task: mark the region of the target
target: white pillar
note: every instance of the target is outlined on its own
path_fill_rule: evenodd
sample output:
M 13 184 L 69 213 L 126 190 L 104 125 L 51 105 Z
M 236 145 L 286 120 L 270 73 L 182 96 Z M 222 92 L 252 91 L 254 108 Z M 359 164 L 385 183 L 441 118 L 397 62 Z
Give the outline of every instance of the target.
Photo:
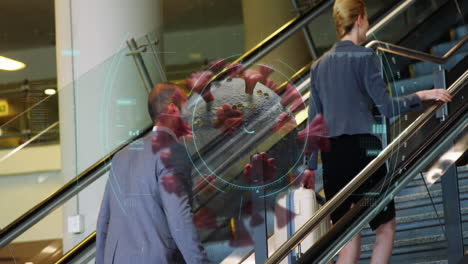
M 162 15 L 161 0 L 55 0 L 57 63 L 59 95 L 59 108 L 61 137 L 62 171 L 66 182 L 71 179 L 115 148 L 123 140 L 129 138 L 131 133 L 151 123 L 146 112 L 146 92 L 136 70 L 133 60 L 121 50 L 126 47 L 125 41 L 130 37 L 138 38 L 151 31 L 154 36 L 160 36 Z M 106 176 L 98 181 L 63 206 L 64 224 L 64 252 L 95 230 L 97 213 L 101 202 Z M 85 232 L 79 235 L 67 233 L 67 222 L 68 216 L 77 214 L 84 215 Z M 156 71 L 152 71 L 154 81 L 157 81 Z

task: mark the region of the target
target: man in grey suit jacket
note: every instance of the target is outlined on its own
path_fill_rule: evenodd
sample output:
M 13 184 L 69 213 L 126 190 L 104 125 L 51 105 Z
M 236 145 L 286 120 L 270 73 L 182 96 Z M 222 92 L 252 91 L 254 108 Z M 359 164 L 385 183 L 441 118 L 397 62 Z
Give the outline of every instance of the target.
M 180 116 L 179 112 L 186 100 L 185 95 L 173 84 L 164 83 L 157 85 L 149 95 L 148 105 L 149 111 L 155 126 L 152 132 L 147 136 L 132 143 L 114 156 L 97 223 L 97 241 L 96 264 L 122 263 L 129 264 L 133 263 L 142 264 L 210 263 L 198 238 L 191 210 L 191 166 L 184 146 L 177 142 L 181 137 L 188 134 L 190 130 Z

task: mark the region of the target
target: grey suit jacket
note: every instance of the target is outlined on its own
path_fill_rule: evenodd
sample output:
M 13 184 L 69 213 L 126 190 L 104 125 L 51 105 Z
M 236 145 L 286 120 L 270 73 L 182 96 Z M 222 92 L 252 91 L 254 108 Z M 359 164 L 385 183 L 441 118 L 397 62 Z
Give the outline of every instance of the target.
M 96 264 L 128 263 L 143 264 L 209 263 L 194 226 L 190 203 L 191 189 L 191 166 L 184 146 L 176 143 L 154 154 L 152 147 L 152 138 L 166 132 L 157 132 L 153 131 L 149 136 L 134 142 L 118 153 L 113 158 L 110 172 L 97 222 L 97 241 Z M 178 185 L 183 187 L 181 192 L 174 192 L 162 183 L 162 176 L 175 174 L 183 178 Z M 170 161 L 161 157 L 161 153 L 170 150 Z

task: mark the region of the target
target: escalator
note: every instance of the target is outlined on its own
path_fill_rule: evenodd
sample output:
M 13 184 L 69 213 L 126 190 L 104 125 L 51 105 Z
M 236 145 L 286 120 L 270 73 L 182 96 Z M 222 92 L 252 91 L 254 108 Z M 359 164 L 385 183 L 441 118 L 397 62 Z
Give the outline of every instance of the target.
M 35 223 L 47 215 L 60 204 L 76 194 L 102 175 L 109 169 L 110 160 L 116 151 L 111 153 L 72 181 L 68 183 L 56 193 L 50 196 L 48 200 L 38 205 L 22 217 L 6 228 L 1 230 L 0 238 L 3 243 L 0 245 L 5 246 L 4 241 L 10 241 L 15 237 L 27 230 Z M 285 32 L 292 32 L 288 34 L 278 34 L 279 37 L 275 36 L 268 38 L 263 47 L 254 50 L 248 53 L 239 60 L 244 66 L 248 67 L 261 57 L 290 36 L 294 32 L 314 19 L 322 14 L 330 11 L 330 5 L 332 1 L 324 1 L 313 9 L 302 16 L 285 27 Z M 75 250 L 71 251 L 60 263 L 70 263 L 74 256 L 78 256 L 90 260 L 92 259 L 93 251 L 94 236 L 90 234 L 90 237 L 77 246 Z M 226 238 L 230 233 L 228 222 L 231 217 L 225 215 L 220 217 L 221 226 L 225 227 L 226 232 L 223 236 L 221 229 L 213 232 L 201 233 L 205 243 L 218 242 Z M 304 94 L 303 99 L 306 103 L 308 97 L 307 90 L 307 85 L 302 83 L 303 79 L 301 74 L 297 74 L 298 78 L 295 84 L 299 87 L 299 91 Z M 213 251 L 222 251 L 222 245 L 214 245 Z M 234 249 L 225 247 L 225 256 L 229 255 Z M 305 116 L 299 117 L 295 117 L 299 124 L 305 120 Z M 218 200 L 213 197 L 201 203 L 201 204 Z M 267 217 L 267 222 L 271 221 L 271 217 Z M 73 260 L 82 264 L 84 261 Z M 303 72 L 307 73 L 307 65 Z M 230 208 L 224 208 L 229 212 Z
M 422 176 L 425 184 L 431 186 L 443 177 L 456 177 L 454 182 L 458 182 L 456 174 L 446 174 L 449 169 L 457 165 L 465 165 L 457 162 L 464 154 L 468 145 L 467 130 L 468 116 L 466 100 L 468 80 L 468 74 L 465 63 L 463 74 L 452 85 L 449 89 L 454 96 L 453 102 L 448 105 L 450 115 L 443 123 L 435 116 L 436 110 L 441 107 L 433 106 L 422 115 L 396 139 L 368 166 L 349 184 L 332 199 L 325 204 L 286 244 L 265 263 L 276 263 L 280 260 L 279 256 L 283 253 L 282 249 L 291 248 L 299 242 L 296 238 L 304 235 L 310 231 L 312 226 L 316 226 L 323 216 L 332 211 L 334 206 L 339 205 L 339 200 L 344 199 L 363 186 L 365 191 L 379 194 L 375 203 L 369 204 L 363 202 L 358 206 L 354 207 L 337 223 L 311 248 L 296 263 L 325 263 L 374 216 L 385 207 L 387 202 L 397 196 L 402 189 L 415 178 Z M 366 185 L 366 178 L 381 166 L 386 166 L 386 161 L 390 161 L 390 168 L 395 168 L 388 174 L 386 179 L 374 185 Z M 443 202 L 459 208 L 457 185 L 449 185 L 448 189 L 444 191 L 444 198 L 456 194 L 455 199 Z M 463 238 L 459 228 L 458 232 L 444 232 L 447 237 L 445 243 L 454 243 L 450 239 L 459 239 L 463 244 Z M 434 229 L 443 228 L 448 229 L 454 227 L 438 223 Z M 446 257 L 451 257 L 449 252 L 450 248 L 446 249 Z M 427 261 L 431 260 L 426 253 L 425 257 Z M 457 225 L 461 229 L 461 220 Z M 463 255 L 463 251 L 457 253 Z

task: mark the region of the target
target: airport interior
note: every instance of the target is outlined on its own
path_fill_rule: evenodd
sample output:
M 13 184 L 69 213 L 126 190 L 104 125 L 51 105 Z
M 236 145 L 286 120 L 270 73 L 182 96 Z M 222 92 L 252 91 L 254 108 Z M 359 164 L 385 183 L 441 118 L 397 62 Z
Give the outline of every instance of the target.
M 133 198 L 131 190 L 150 184 L 138 180 L 128 185 L 111 184 L 119 153 L 129 153 L 132 162 L 122 166 L 136 166 L 147 159 L 138 159 L 146 149 L 147 138 L 153 143 L 148 159 L 164 158 L 164 150 L 155 150 L 155 143 L 151 135 L 159 131 L 148 113 L 148 96 L 158 84 L 171 84 L 183 91 L 184 105 L 176 104 L 178 120 L 186 130 L 184 136 L 175 136 L 183 156 L 189 161 L 187 183 L 177 178 L 161 179 L 168 195 L 179 196 L 180 186 L 188 187 L 187 196 L 196 233 L 210 263 L 235 264 L 337 263 L 340 252 L 356 234 L 361 233 L 361 253 L 355 263 L 371 263 L 376 235 L 368 224 L 394 199 L 396 227 L 389 263 L 453 264 L 468 263 L 468 89 L 468 0 L 365 0 L 369 28 L 361 48 L 373 52 L 389 97 L 402 97 L 425 90 L 446 89 L 453 98 L 447 103 L 426 101 L 418 111 L 407 113 L 395 107 L 396 116 L 387 117 L 373 108 L 372 134 L 380 139 L 383 148 L 367 148 L 367 155 L 373 160 L 331 198 L 325 195 L 322 157 L 320 153 L 312 184 L 301 186 L 312 154 L 325 152 L 329 145 L 326 128 L 312 129 L 320 122 L 311 113 L 311 103 L 318 95 L 313 93 L 311 67 L 330 51 L 339 40 L 333 16 L 335 0 L 0 0 L 0 264 L 128 263 L 147 264 L 135 258 L 98 261 L 99 220 L 106 194 L 124 197 L 117 201 L 123 208 L 147 208 L 139 202 L 152 198 Z M 330 215 L 358 192 L 365 195 L 337 221 L 331 221 Z M 152 251 L 143 230 L 141 251 Z M 134 226 L 144 226 L 146 220 L 134 215 Z M 387 169 L 385 177 L 375 180 L 375 174 L 383 168 Z M 167 216 L 165 226 L 180 221 Z M 200 263 L 187 259 L 168 263 Z M 185 257 L 181 244 L 176 239 L 176 245 Z M 338 101 L 349 99 L 337 93 Z

